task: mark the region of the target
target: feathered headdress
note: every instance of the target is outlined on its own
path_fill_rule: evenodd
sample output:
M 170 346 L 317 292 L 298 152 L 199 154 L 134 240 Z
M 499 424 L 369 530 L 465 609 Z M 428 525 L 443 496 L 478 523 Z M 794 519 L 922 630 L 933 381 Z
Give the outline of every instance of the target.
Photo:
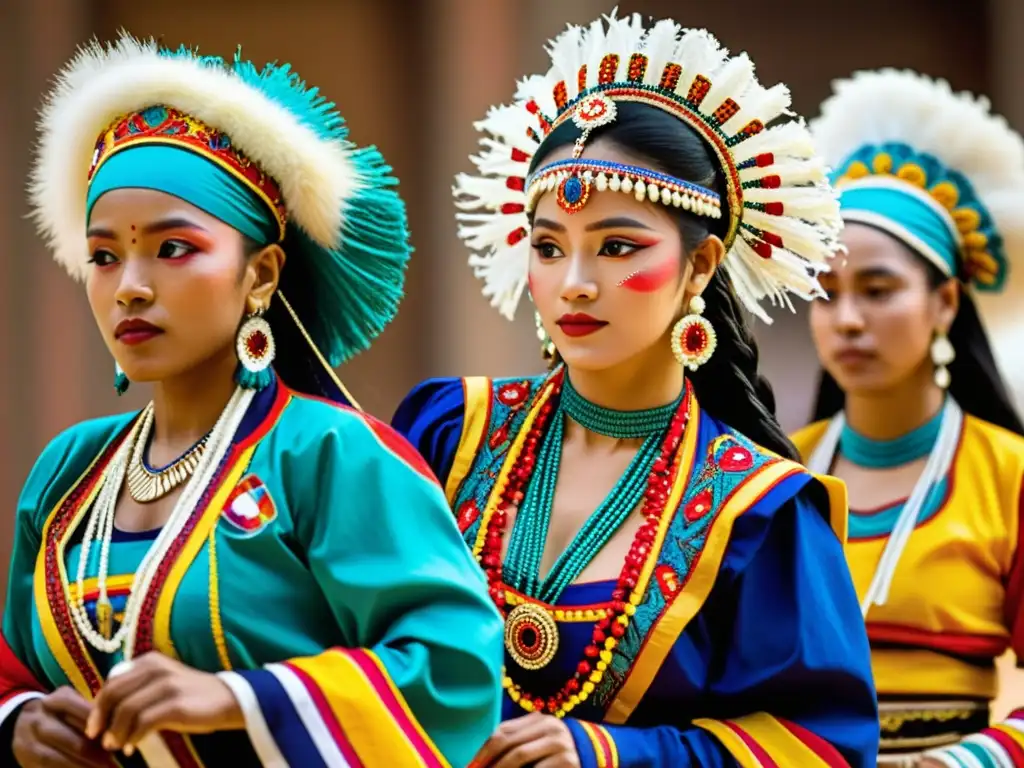
M 485 134 L 482 154 L 472 158 L 481 176 L 458 175 L 454 189 L 461 223 L 459 234 L 474 252 L 469 261 L 494 306 L 511 319 L 527 282 L 529 210 L 538 195 L 558 188 L 559 203 L 568 210 L 585 203 L 591 187 L 620 190 L 707 216 L 721 215 L 722 204 L 713 193 L 683 181 L 633 167 L 605 168 L 591 160 L 574 173 L 572 160 L 540 169 L 527 179 L 531 161 L 547 135 L 567 119 L 573 119 L 585 133 L 613 120 L 615 102 L 641 102 L 667 111 L 695 130 L 712 148 L 726 180 L 728 213 L 725 267 L 737 295 L 751 312 L 770 323 L 760 301 L 765 298 L 790 307 L 789 292 L 806 299 L 821 295 L 816 276 L 836 249 L 841 223 L 837 202 L 803 123 L 796 120 L 768 127 L 773 120 L 789 113 L 790 94 L 783 84 L 764 89 L 756 80 L 752 62 L 744 53 L 731 57 L 707 31 L 683 28 L 667 19 L 646 30 L 639 15 L 618 19 L 613 14 L 584 27 L 571 26 L 548 46 L 552 66 L 546 74 L 528 77 L 520 83 L 513 104 L 493 108 L 476 127 Z
M 309 335 L 332 366 L 366 348 L 398 311 L 409 253 L 406 213 L 388 166 L 375 148 L 357 148 L 347 140 L 347 127 L 334 107 L 287 66 L 268 65 L 260 70 L 237 54 L 232 61 L 201 55 L 186 48 L 169 50 L 124 34 L 107 47 L 96 41 L 82 48 L 57 77 L 56 86 L 46 100 L 38 127 L 39 145 L 29 188 L 34 217 L 60 264 L 76 279 L 83 279 L 87 266 L 86 203 L 89 184 L 99 165 L 124 148 L 142 142 L 181 145 L 208 157 L 248 186 L 274 209 L 291 259 L 303 259 L 314 306 L 303 311 Z
M 814 139 L 825 159 L 834 169 L 834 182 L 841 195 L 843 219 L 876 224 L 903 238 L 948 275 L 963 272 L 973 286 L 982 291 L 1001 291 L 1009 270 L 1007 254 L 1024 248 L 1024 142 L 1002 117 L 991 114 L 989 100 L 966 93 L 955 94 L 948 83 L 910 71 L 886 70 L 859 72 L 834 84 L 834 94 L 823 103 L 820 116 L 810 123 Z M 897 197 L 882 197 L 891 192 L 914 196 L 944 220 L 946 232 L 928 232 L 923 224 L 918 227 L 912 211 L 889 202 Z

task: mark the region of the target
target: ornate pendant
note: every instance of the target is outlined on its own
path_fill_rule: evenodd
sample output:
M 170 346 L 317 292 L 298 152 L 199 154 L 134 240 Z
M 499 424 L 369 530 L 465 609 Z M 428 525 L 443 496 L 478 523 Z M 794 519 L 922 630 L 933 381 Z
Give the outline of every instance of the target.
M 512 610 L 506 619 L 504 637 L 506 649 L 517 665 L 526 670 L 541 669 L 551 662 L 557 652 L 559 643 L 559 633 L 557 624 L 552 616 L 539 605 L 532 603 L 523 603 Z
M 155 472 L 147 468 L 142 460 L 141 451 L 137 451 L 133 456 L 128 468 L 126 480 L 131 497 L 138 503 L 150 503 L 168 494 L 190 478 L 196 469 L 205 449 L 206 437 L 199 444 L 167 468 Z

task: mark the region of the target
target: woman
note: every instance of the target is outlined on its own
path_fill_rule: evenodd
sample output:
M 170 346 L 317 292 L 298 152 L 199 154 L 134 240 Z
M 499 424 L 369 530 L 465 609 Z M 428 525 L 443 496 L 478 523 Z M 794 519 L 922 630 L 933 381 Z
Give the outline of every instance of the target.
M 68 272 L 84 281 L 96 322 L 117 363 L 119 390 L 129 381 L 153 383 L 153 401 L 142 412 L 78 424 L 54 440 L 41 455 L 21 494 L 0 653 L 0 718 L 4 764 L 63 766 L 101 765 L 202 766 L 466 765 L 498 721 L 501 622 L 462 543 L 435 478 L 412 447 L 392 430 L 349 406 L 329 367 L 364 348 L 396 312 L 408 250 L 404 207 L 377 150 L 353 148 L 335 109 L 286 67 L 200 57 L 189 50 L 168 51 L 125 36 L 110 47 L 89 46 L 63 72 L 44 112 L 32 188 L 35 216 Z
M 1009 398 L 968 286 L 990 294 L 1005 289 L 1013 239 L 1024 232 L 1019 224 L 1024 195 L 1024 142 L 978 98 L 953 94 L 948 85 L 907 71 L 862 72 L 838 84 L 812 131 L 835 174 L 845 227 L 846 260 L 821 280 L 829 299 L 812 304 L 811 328 L 824 370 L 813 423 L 793 438 L 812 471 L 833 472 L 848 484 L 852 510 L 847 554 L 867 623 L 881 712 L 883 765 L 1024 766 L 1024 726 L 1019 713 L 989 728 L 989 705 L 997 690 L 994 660 L 1011 647 L 1019 657 L 1024 650 L 1021 602 L 1024 577 L 1020 557 L 1024 428 Z
M 464 536 L 487 574 L 492 598 L 506 616 L 505 721 L 474 759 L 479 766 L 870 766 L 877 748 L 877 715 L 866 640 L 842 552 L 845 504 L 841 485 L 813 477 L 785 456 L 796 455 L 774 417 L 772 391 L 757 372 L 757 348 L 741 317 L 741 306 L 765 316 L 757 299 L 815 294 L 814 273 L 832 252 L 839 223 L 836 204 L 800 123 L 765 128 L 789 103 L 784 88 L 764 89 L 754 81 L 746 55 L 729 58 L 709 34 L 663 21 L 646 30 L 639 17 L 570 29 L 551 44 L 552 70 L 526 80 L 514 105 L 494 109 L 482 125 L 486 150 L 476 161 L 484 176 L 458 180 L 464 230 L 490 297 L 510 317 L 526 284 L 557 357 L 550 375 L 498 380 L 476 378 L 429 380 L 410 393 L 393 422 L 423 452 L 444 484 Z

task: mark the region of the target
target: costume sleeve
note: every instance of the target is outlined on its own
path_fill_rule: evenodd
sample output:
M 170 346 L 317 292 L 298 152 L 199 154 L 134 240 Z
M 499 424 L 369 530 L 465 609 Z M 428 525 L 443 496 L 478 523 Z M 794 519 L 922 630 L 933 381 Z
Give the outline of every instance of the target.
M 879 741 L 877 702 L 872 682 L 868 641 L 840 542 L 813 504 L 803 494 L 777 512 L 764 539 L 726 594 L 712 594 L 721 624 L 729 628 L 722 635 L 721 669 L 709 686 L 705 717 L 676 727 L 664 726 L 645 728 L 569 721 L 584 767 L 698 766 L 702 768 L 799 766 L 805 768 L 832 766 L 875 766 Z M 665 716 L 671 716 L 671 702 L 658 703 Z
M 45 695 L 45 689 L 27 665 L 34 660 L 30 643 L 32 587 L 34 564 L 39 548 L 39 539 L 30 528 L 31 518 L 19 509 L 17 519 L 3 623 L 3 632 L 0 636 L 0 765 L 15 765 L 11 749 L 15 721 L 22 706 L 29 701 Z
M 979 760 L 982 765 L 1024 765 L 1024 707 L 1011 713 L 1006 719 L 964 739 L 958 745 L 929 751 L 928 756 L 954 768 L 958 768 L 962 765 L 975 765 Z M 1018 668 L 1024 667 L 1024 590 L 1024 482 L 1022 482 L 1017 507 L 1013 512 L 1017 517 L 1017 542 L 1009 573 L 1006 577 L 1005 606 L 1005 621 L 1010 633 L 1010 645 L 1016 657 Z
M 410 442 L 429 463 L 434 473 L 443 485 L 447 482 L 461 438 L 464 420 L 465 398 L 463 380 L 456 378 L 436 378 L 424 381 L 415 387 L 400 404 L 392 419 L 392 426 Z
M 296 533 L 312 572 L 331 605 L 346 644 L 313 657 L 291 659 L 261 669 L 220 673 L 241 703 L 252 745 L 267 768 L 355 765 L 419 766 L 466 765 L 499 722 L 502 654 L 502 620 L 487 595 L 485 581 L 459 535 L 440 488 L 426 463 L 399 434 L 365 415 L 352 415 L 352 423 L 317 440 L 314 456 L 302 456 L 282 467 L 303 487 L 316 487 L 315 514 L 300 518 L 303 509 L 296 507 Z
M 21 707 L 30 700 L 44 696 L 48 688 L 41 683 L 40 665 L 32 646 L 33 584 L 35 564 L 41 545 L 40 507 L 45 504 L 46 491 L 59 471 L 68 441 L 66 433 L 54 440 L 44 451 L 30 473 L 18 501 L 12 552 L 0 640 L 0 765 L 15 764 L 10 751 L 15 720 Z

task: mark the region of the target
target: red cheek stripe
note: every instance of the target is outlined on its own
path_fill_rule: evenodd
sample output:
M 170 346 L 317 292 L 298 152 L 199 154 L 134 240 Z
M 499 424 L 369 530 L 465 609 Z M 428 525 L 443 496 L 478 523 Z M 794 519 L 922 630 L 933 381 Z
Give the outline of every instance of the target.
M 676 275 L 677 265 L 674 260 L 670 259 L 652 267 L 641 269 L 632 273 L 619 283 L 619 286 L 634 291 L 642 293 L 648 293 L 656 291 L 665 285 Z

